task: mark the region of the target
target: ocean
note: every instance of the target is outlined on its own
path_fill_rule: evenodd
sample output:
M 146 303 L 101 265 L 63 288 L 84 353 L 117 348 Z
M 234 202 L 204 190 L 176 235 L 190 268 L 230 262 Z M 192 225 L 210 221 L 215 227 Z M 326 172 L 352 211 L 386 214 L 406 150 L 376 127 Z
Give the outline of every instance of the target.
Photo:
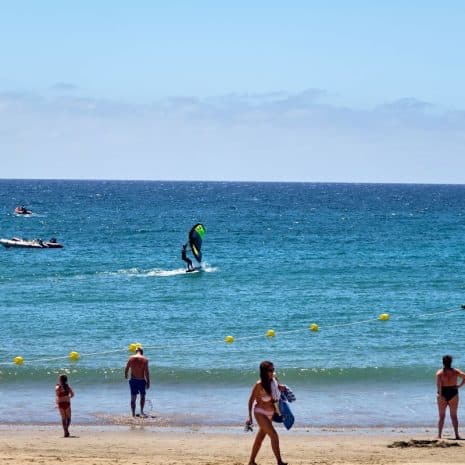
M 242 425 L 247 415 L 247 400 L 262 360 L 274 361 L 280 381 L 290 386 L 298 399 L 291 406 L 298 426 L 390 426 L 435 426 L 437 420 L 435 374 L 445 353 L 453 354 L 455 366 L 465 368 L 462 337 L 465 273 L 463 265 L 465 253 L 465 186 L 289 183 L 94 181 L 0 180 L 0 237 L 55 238 L 64 245 L 64 249 L 0 249 L 0 423 L 58 423 L 58 415 L 54 407 L 54 388 L 58 374 L 66 372 L 77 397 L 73 398 L 73 423 L 111 423 L 129 415 L 129 389 L 123 375 L 130 343 L 141 342 L 150 361 L 152 382 L 146 412 L 173 425 Z M 205 225 L 203 272 L 186 274 L 180 255 L 190 227 L 199 221 Z M 29 216 L 15 216 L 15 205 L 24 205 L 34 212 Z M 68 360 L 70 350 L 81 354 L 78 362 Z M 13 364 L 14 356 L 23 356 L 24 365 Z M 378 320 L 380 313 L 389 313 L 389 321 Z M 234 337 L 233 344 L 223 341 L 228 334 Z M 318 332 L 308 329 L 313 322 L 319 326 Z M 275 337 L 265 336 L 272 328 Z

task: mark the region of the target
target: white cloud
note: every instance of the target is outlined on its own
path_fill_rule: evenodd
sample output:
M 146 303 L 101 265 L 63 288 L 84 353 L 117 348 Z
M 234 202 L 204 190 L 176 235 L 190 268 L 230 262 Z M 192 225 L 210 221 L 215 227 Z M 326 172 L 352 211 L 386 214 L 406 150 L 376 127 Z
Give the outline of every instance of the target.
M 187 179 L 382 182 L 462 182 L 461 172 L 465 169 L 462 153 L 465 140 L 465 112 L 444 111 L 432 104 L 408 98 L 382 104 L 368 111 L 330 104 L 331 96 L 322 89 L 310 89 L 297 94 L 279 92 L 268 94 L 233 94 L 202 99 L 194 97 L 175 97 L 148 104 L 138 104 L 71 96 L 51 98 L 25 93 L 0 93 L 0 150 L 2 164 L 0 177 L 55 178 L 159 179 Z
M 66 82 L 57 82 L 50 87 L 50 90 L 58 92 L 73 92 L 79 89 L 80 88 L 76 85 L 72 83 Z

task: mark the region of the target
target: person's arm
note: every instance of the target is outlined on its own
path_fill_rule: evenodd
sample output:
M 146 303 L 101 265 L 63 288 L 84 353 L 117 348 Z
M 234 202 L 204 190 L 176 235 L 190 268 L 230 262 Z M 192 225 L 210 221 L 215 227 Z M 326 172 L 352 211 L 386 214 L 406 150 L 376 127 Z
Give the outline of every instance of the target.
M 256 398 L 256 392 L 258 384 L 255 384 L 252 390 L 251 394 L 249 398 L 248 405 L 248 417 L 246 423 L 251 424 L 249 425 L 253 424 L 252 414 L 252 410 L 254 402 Z
M 458 388 L 462 387 L 465 383 L 465 373 L 462 371 L 458 369 L 456 369 L 457 374 L 461 379 L 462 380 L 460 384 L 457 385 L 457 389 Z
M 130 359 L 129 359 L 125 368 L 125 370 L 124 374 L 126 379 L 128 378 L 128 373 L 130 366 Z
M 150 379 L 149 366 L 149 362 L 147 358 L 145 368 L 145 376 L 144 374 L 146 381 L 146 388 L 149 389 L 150 387 Z
M 440 372 L 437 372 L 436 377 L 437 391 L 437 395 L 440 396 L 441 394 L 441 390 L 442 384 Z
M 69 386 L 69 397 L 70 399 L 74 397 L 74 393 L 73 389 Z

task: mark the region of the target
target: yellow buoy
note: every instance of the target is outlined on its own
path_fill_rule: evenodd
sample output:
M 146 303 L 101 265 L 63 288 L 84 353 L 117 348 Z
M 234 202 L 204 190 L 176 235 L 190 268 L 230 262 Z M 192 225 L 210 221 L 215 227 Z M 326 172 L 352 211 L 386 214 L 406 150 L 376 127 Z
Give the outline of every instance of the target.
M 386 321 L 389 320 L 390 316 L 388 313 L 383 313 L 379 315 L 378 319 L 382 321 Z
M 269 329 L 266 334 L 267 337 L 275 337 L 276 334 L 274 330 L 273 329 Z
M 233 343 L 234 341 L 234 337 L 230 335 L 227 335 L 225 338 L 225 342 L 228 343 Z
M 319 330 L 319 328 L 318 324 L 314 323 L 312 323 L 309 328 L 310 328 L 311 331 L 315 332 Z
M 128 351 L 135 353 L 133 352 L 135 352 L 137 348 L 139 348 L 143 347 L 141 343 L 139 342 L 135 342 L 137 343 L 130 343 L 128 346 Z
M 78 361 L 80 357 L 79 353 L 75 351 L 71 351 L 69 354 L 69 359 L 72 361 Z
M 19 356 L 16 356 L 13 360 L 13 362 L 17 365 L 21 365 L 25 362 L 24 361 L 23 357 Z

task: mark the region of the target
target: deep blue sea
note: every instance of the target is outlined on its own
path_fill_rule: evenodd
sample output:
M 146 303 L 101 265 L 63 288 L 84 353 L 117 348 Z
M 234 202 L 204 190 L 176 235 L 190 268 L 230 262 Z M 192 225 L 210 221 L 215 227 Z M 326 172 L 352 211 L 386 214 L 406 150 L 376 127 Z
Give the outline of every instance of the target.
M 73 416 L 76 423 L 109 422 L 129 413 L 129 390 L 123 376 L 128 344 L 140 341 L 150 362 L 152 381 L 147 411 L 174 424 L 241 425 L 247 413 L 247 400 L 261 360 L 272 359 L 281 381 L 293 388 L 298 400 L 292 406 L 298 426 L 351 425 L 359 426 L 436 425 L 435 376 L 443 354 L 452 353 L 456 366 L 465 368 L 463 335 L 465 292 L 465 186 L 349 184 L 0 180 L 0 237 L 56 238 L 65 245 L 63 249 L 0 249 L 0 422 L 47 423 L 57 421 L 53 393 L 57 375 L 66 371 L 74 389 Z M 191 226 L 199 221 L 205 225 L 203 272 L 186 274 L 179 254 Z M 32 216 L 16 216 L 13 211 L 19 203 L 33 210 Z M 78 351 L 81 357 L 77 363 L 68 360 L 69 351 Z M 20 367 L 11 362 L 18 354 L 25 359 Z M 390 321 L 378 321 L 380 313 L 389 313 Z M 227 334 L 236 338 L 232 345 L 223 342 Z M 318 333 L 308 330 L 311 323 L 319 324 Z M 276 337 L 265 335 L 272 328 Z

